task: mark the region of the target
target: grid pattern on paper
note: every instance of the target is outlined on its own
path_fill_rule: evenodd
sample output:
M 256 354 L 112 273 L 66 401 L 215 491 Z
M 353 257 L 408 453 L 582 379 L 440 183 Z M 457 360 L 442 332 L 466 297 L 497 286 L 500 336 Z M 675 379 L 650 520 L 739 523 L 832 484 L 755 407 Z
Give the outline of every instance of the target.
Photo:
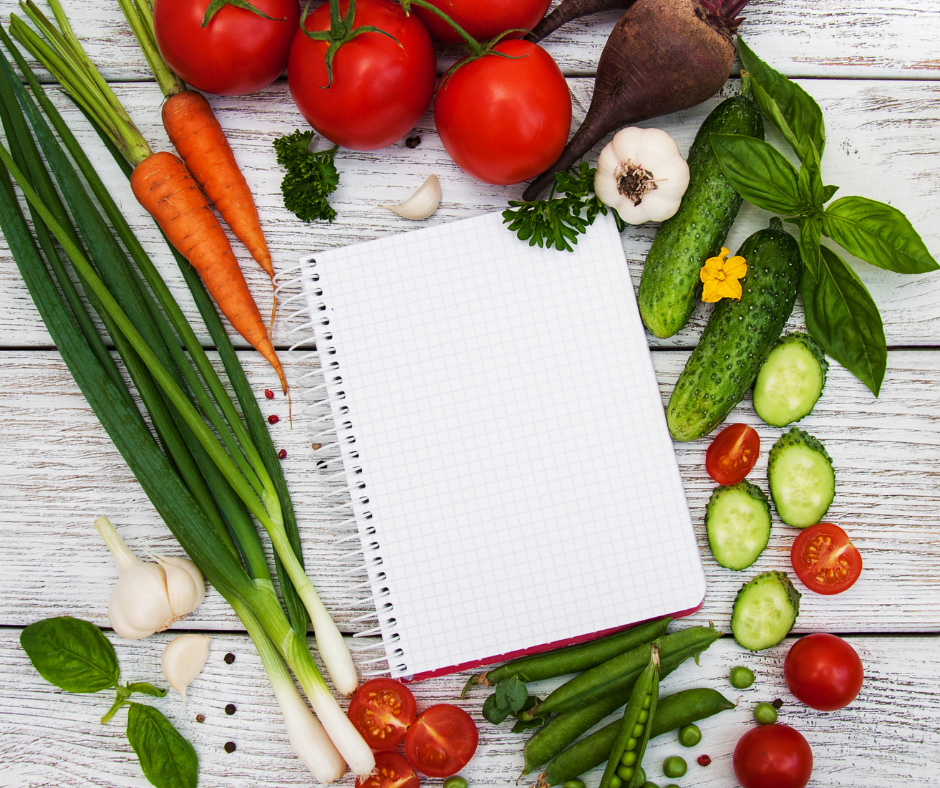
M 317 264 L 351 428 L 375 532 L 367 541 L 377 544 L 403 658 L 391 660 L 394 675 L 420 673 L 595 632 L 698 605 L 704 596 L 704 575 L 644 333 L 614 222 L 600 218 L 571 254 L 529 247 L 507 231 L 497 213 L 318 254 Z

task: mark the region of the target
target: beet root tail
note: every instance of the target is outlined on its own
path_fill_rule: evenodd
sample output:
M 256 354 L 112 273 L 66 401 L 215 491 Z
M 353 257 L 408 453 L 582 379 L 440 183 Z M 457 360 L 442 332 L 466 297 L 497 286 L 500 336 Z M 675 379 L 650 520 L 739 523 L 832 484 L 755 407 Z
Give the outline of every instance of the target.
M 604 11 L 621 9 L 626 10 L 634 4 L 637 0 L 564 0 L 555 10 L 544 18 L 525 38 L 530 41 L 537 42 L 545 38 L 564 24 L 579 18 Z

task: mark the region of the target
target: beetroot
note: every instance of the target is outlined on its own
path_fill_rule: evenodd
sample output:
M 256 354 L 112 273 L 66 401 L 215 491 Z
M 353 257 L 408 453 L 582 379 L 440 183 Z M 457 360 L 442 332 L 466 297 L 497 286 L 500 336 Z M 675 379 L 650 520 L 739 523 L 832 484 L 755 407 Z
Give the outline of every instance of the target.
M 523 199 L 533 200 L 554 182 L 554 174 L 570 167 L 606 135 L 621 127 L 695 106 L 716 94 L 728 78 L 734 59 L 733 35 L 742 20 L 736 17 L 749 0 L 636 0 L 617 22 L 605 46 L 598 64 L 592 101 L 584 121 L 553 166 L 537 178 L 524 192 Z
M 604 11 L 619 9 L 626 10 L 634 4 L 637 0 L 563 0 L 563 2 L 539 23 L 526 38 L 532 41 L 537 42 L 544 38 L 566 23 L 575 19 Z

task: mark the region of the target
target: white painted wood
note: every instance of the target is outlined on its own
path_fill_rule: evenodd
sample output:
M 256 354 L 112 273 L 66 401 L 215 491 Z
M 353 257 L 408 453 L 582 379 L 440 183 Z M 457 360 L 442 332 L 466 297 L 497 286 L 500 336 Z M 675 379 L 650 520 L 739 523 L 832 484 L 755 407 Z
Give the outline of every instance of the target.
M 56 352 L 30 351 L 0 353 L 0 454 L 5 482 L 0 491 L 0 625 L 21 625 L 63 612 L 106 626 L 107 599 L 117 571 L 91 524 L 96 515 L 107 514 L 135 550 L 180 551 L 78 392 Z M 881 399 L 875 400 L 862 385 L 836 365 L 816 410 L 799 425 L 822 440 L 833 457 L 837 478 L 837 496 L 827 518 L 845 527 L 863 554 L 866 569 L 854 588 L 832 598 L 805 593 L 797 631 L 895 632 L 940 630 L 940 526 L 937 519 L 937 476 L 940 471 L 940 357 L 936 351 L 892 352 Z M 370 602 L 342 609 L 357 598 L 343 574 L 342 552 L 332 544 L 349 509 L 330 511 L 347 500 L 340 482 L 326 479 L 341 468 L 316 469 L 315 456 L 331 456 L 326 448 L 315 454 L 310 447 L 311 427 L 298 416 L 293 431 L 288 427 L 283 399 L 265 400 L 261 391 L 274 377 L 257 354 L 246 352 L 240 356 L 265 413 L 277 413 L 283 419 L 270 429 L 277 445 L 288 449 L 284 467 L 297 511 L 311 577 L 346 632 L 364 631 L 369 625 L 350 620 L 373 609 Z M 741 584 L 763 570 L 790 572 L 789 549 L 797 531 L 775 519 L 770 545 L 754 567 L 739 573 L 716 566 L 704 533 L 704 507 L 715 483 L 703 471 L 707 440 L 675 445 L 708 579 L 704 608 L 692 618 L 701 622 L 713 621 L 727 632 L 733 598 Z M 211 590 L 204 604 L 178 628 L 240 629 L 223 599 Z M 728 419 L 752 424 L 761 435 L 763 454 L 750 478 L 766 491 L 766 453 L 783 430 L 767 427 L 754 414 L 748 398 Z M 687 357 L 687 352 L 657 351 L 652 355 L 665 399 Z M 316 369 L 313 361 L 297 367 L 289 358 L 288 375 Z
M 781 667 L 792 639 L 757 655 L 745 652 L 729 638 L 722 638 L 702 655 L 700 667 L 690 661 L 663 681 L 662 695 L 693 687 L 712 687 L 739 705 L 701 723 L 703 742 L 690 750 L 679 746 L 675 734 L 666 734 L 650 743 L 644 763 L 649 779 L 665 785 L 660 766 L 667 756 L 682 755 L 689 763 L 689 774 L 679 783 L 707 788 L 728 788 L 735 785 L 730 758 L 738 738 L 754 725 L 751 715 L 756 702 L 781 698 L 780 721 L 801 730 L 813 750 L 814 770 L 810 788 L 880 788 L 905 785 L 936 786 L 936 763 L 940 753 L 940 732 L 934 722 L 940 712 L 940 696 L 933 690 L 940 666 L 935 637 L 848 637 L 864 663 L 867 677 L 859 697 L 847 708 L 833 713 L 816 712 L 802 705 L 786 690 Z M 45 786 L 60 788 L 147 786 L 123 733 L 124 711 L 105 727 L 97 721 L 111 703 L 106 694 L 77 696 L 53 688 L 39 677 L 17 644 L 19 630 L 0 631 L 0 657 L 6 678 L 0 685 L 0 787 Z M 290 752 L 279 710 L 252 644 L 245 635 L 213 635 L 208 664 L 189 688 L 186 708 L 180 714 L 175 691 L 162 700 L 143 699 L 161 709 L 196 747 L 200 762 L 200 786 L 232 788 L 313 784 L 312 778 Z M 523 766 L 522 749 L 526 736 L 509 732 L 510 722 L 494 728 L 479 714 L 487 691 L 476 687 L 463 702 L 458 698 L 467 673 L 411 684 L 420 710 L 438 702 L 456 703 L 473 715 L 481 732 L 477 753 L 462 773 L 473 786 L 507 786 L 515 780 Z M 165 633 L 140 642 L 124 641 L 107 632 L 116 647 L 124 680 L 145 680 L 167 687 L 159 669 L 160 652 L 170 637 Z M 729 670 L 738 663 L 752 667 L 758 678 L 749 690 L 734 690 L 727 681 Z M 544 693 L 561 683 L 556 679 L 530 688 Z M 712 757 L 711 765 L 702 768 L 694 760 L 703 753 Z M 602 770 L 587 775 L 587 785 L 596 787 Z M 230 755 L 222 746 L 230 740 L 238 746 Z M 352 787 L 353 779 L 348 773 L 338 785 Z M 439 787 L 441 781 L 424 778 L 421 784 Z M 227 652 L 237 657 L 230 666 L 222 658 Z M 237 707 L 230 717 L 223 709 L 230 703 Z M 196 723 L 195 715 L 204 714 L 205 723 Z M 534 773 L 519 784 L 534 783 Z

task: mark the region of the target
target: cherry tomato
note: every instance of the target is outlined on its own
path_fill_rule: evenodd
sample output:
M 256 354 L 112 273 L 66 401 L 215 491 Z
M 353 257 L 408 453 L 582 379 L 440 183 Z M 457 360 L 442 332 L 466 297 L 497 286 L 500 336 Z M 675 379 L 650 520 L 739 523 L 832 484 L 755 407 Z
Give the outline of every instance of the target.
M 257 91 L 273 83 L 287 67 L 288 55 L 300 19 L 300 8 L 297 0 L 252 0 L 252 5 L 272 19 L 266 19 L 249 10 L 231 5 L 222 6 L 204 29 L 201 25 L 210 0 L 155 0 L 153 10 L 155 33 L 159 50 L 168 64 L 183 80 L 199 90 L 220 95 L 241 95 Z
M 857 697 L 863 683 L 864 671 L 862 663 L 857 653 L 851 645 L 835 635 L 823 633 L 814 633 L 801 638 L 790 649 L 784 662 L 784 677 L 790 690 L 798 699 L 811 708 L 822 711 L 833 711 L 845 707 Z
M 417 711 L 415 698 L 408 688 L 399 681 L 386 678 L 377 678 L 369 681 L 358 688 L 350 703 L 348 715 L 353 724 L 373 751 L 393 750 L 404 738 L 408 727 L 415 719 Z
M 376 752 L 375 759 L 375 767 L 370 775 L 364 780 L 358 776 L 355 781 L 355 788 L 419 788 L 420 781 L 414 769 L 402 755 L 391 751 Z
M 511 29 L 532 29 L 543 18 L 552 0 L 427 0 L 430 4 L 440 9 L 478 41 L 483 42 Z M 459 43 L 464 40 L 443 20 L 432 12 L 414 5 L 413 9 L 435 39 L 450 43 Z M 520 38 L 524 33 L 512 33 L 509 37 Z
M 390 145 L 405 136 L 425 114 L 433 96 L 436 74 L 435 52 L 428 32 L 415 16 L 405 16 L 401 6 L 390 0 L 357 0 L 353 27 L 372 25 L 383 32 L 364 32 L 345 43 L 336 51 L 332 67 L 333 82 L 330 86 L 326 62 L 327 42 L 311 40 L 298 28 L 291 47 L 288 65 L 288 83 L 291 94 L 300 111 L 313 128 L 333 143 L 354 150 L 374 150 Z M 328 30 L 330 26 L 330 4 L 325 2 L 305 18 L 306 30 Z M 347 12 L 348 0 L 340 0 L 341 14 Z
M 760 440 L 757 432 L 750 426 L 740 423 L 736 423 L 728 426 L 713 440 L 706 452 L 706 471 L 720 485 L 734 485 L 743 480 L 755 465 L 760 452 Z
M 534 43 L 509 39 L 496 45 L 495 50 L 516 59 L 489 54 L 474 60 L 467 60 L 441 79 L 434 105 L 435 122 L 444 147 L 457 165 L 474 177 L 488 183 L 504 185 L 518 183 L 538 175 L 556 161 L 566 144 L 572 117 L 570 93 L 560 69 L 548 53 Z
M 852 544 L 844 530 L 832 523 L 820 523 L 802 531 L 796 538 L 791 547 L 791 562 L 794 570 L 802 583 L 809 589 L 817 593 L 829 595 L 841 593 L 853 585 L 862 572 L 862 560 L 858 549 Z
M 468 714 L 458 707 L 448 704 L 437 704 L 422 712 L 408 730 L 405 739 L 405 753 L 410 763 L 420 772 L 430 777 L 448 777 L 457 773 L 469 762 L 477 747 L 479 734 L 476 725 Z
M 735 775 L 742 788 L 804 788 L 810 780 L 813 764 L 812 751 L 805 738 L 797 730 L 782 724 L 770 724 L 753 728 L 743 735 L 736 745 L 733 756 L 733 766 Z

